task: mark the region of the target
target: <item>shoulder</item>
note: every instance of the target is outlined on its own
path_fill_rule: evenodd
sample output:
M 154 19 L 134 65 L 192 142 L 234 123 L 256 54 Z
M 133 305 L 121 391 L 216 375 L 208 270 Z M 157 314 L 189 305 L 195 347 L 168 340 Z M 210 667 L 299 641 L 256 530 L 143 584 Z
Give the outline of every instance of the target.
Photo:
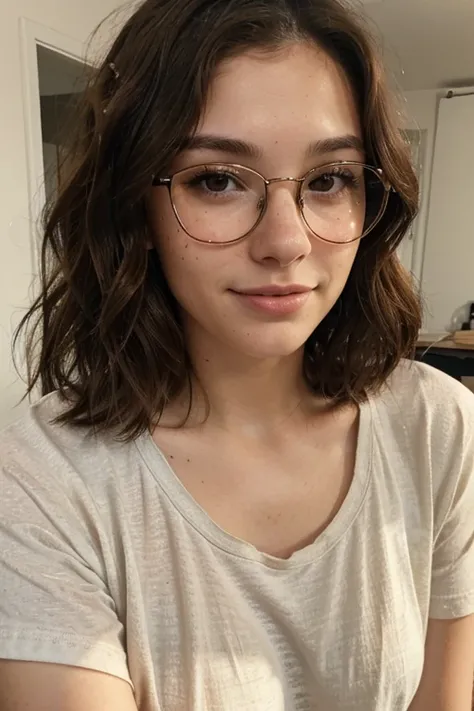
M 420 487 L 430 486 L 434 496 L 445 490 L 453 491 L 462 476 L 474 479 L 474 394 L 462 384 L 449 376 L 425 364 L 403 361 L 389 379 L 381 392 L 371 399 L 375 435 L 380 451 L 399 467 L 399 475 L 406 467 Z
M 379 398 L 382 403 L 400 416 L 404 422 L 417 423 L 424 431 L 429 430 L 443 431 L 447 434 L 451 431 L 468 436 L 474 424 L 474 394 L 462 384 L 441 371 L 423 363 L 403 360 L 389 379 Z
M 28 407 L 26 411 L 19 417 L 0 431 L 0 444 L 2 452 L 14 450 L 17 445 L 24 445 L 27 441 L 42 448 L 46 443 L 50 444 L 57 443 L 69 444 L 78 439 L 83 439 L 87 432 L 59 426 L 55 421 L 67 408 L 67 403 L 61 399 L 57 392 L 52 392 Z
M 421 362 L 403 359 L 390 377 L 387 383 L 393 390 L 408 385 L 412 386 L 422 394 L 434 388 L 438 394 L 442 394 L 449 399 L 453 398 L 457 399 L 467 393 L 466 401 L 474 400 L 473 394 L 461 383 L 440 370 Z
M 116 468 L 115 463 L 130 455 L 131 445 L 114 440 L 112 436 L 104 435 L 95 435 L 90 428 L 59 424 L 56 419 L 64 412 L 68 405 L 57 393 L 51 393 L 29 407 L 23 415 L 0 432 L 0 467 L 5 472 L 20 472 L 32 479 L 48 479 L 51 484 L 57 483 L 62 485 L 73 486 L 78 483 L 94 488 L 106 482 Z
M 37 457 L 42 456 L 48 457 L 56 450 L 60 450 L 65 453 L 75 451 L 91 445 L 95 439 L 89 429 L 62 425 L 57 422 L 57 418 L 61 416 L 67 408 L 67 403 L 61 399 L 58 393 L 53 392 L 31 405 L 23 415 L 0 432 L 0 449 L 3 461 L 8 455 L 21 454 L 34 450 Z
M 134 442 L 129 443 L 115 440 L 111 436 L 94 434 L 90 428 L 59 424 L 55 421 L 67 406 L 54 392 L 33 405 L 15 422 L 0 432 L 0 528 L 10 536 L 19 521 L 29 521 L 31 532 L 25 531 L 25 545 L 32 546 L 37 532 L 46 531 L 45 535 L 64 544 L 64 535 L 75 549 L 81 548 L 84 559 L 103 565 L 102 553 L 96 550 L 96 541 L 101 541 L 103 551 L 116 548 L 120 539 L 116 532 L 127 524 L 128 519 L 136 514 L 139 518 L 140 494 L 144 469 Z

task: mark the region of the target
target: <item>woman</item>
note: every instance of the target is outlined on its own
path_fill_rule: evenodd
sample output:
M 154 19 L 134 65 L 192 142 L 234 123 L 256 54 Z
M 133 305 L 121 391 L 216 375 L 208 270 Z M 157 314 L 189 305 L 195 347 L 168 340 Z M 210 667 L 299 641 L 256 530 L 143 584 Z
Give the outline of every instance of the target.
M 45 223 L 42 292 L 22 325 L 29 326 L 30 389 L 41 383 L 44 398 L 2 435 L 0 662 L 1 710 L 62 711 L 309 711 L 468 711 L 474 658 L 473 440 L 474 404 L 471 394 L 445 375 L 402 359 L 412 354 L 420 323 L 419 302 L 394 252 L 417 212 L 417 185 L 404 144 L 395 125 L 379 59 L 367 33 L 350 10 L 333 0 L 147 0 L 128 21 L 87 90 L 65 184 Z

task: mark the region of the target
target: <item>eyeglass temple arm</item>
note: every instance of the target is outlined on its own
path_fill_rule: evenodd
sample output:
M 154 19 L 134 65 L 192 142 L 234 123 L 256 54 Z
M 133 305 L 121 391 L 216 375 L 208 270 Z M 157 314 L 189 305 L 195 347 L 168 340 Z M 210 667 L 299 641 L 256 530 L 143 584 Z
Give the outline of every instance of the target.
M 153 178 L 152 185 L 155 186 L 165 186 L 163 185 L 169 186 L 171 185 L 172 179 L 169 177 L 165 178 L 161 178 L 154 176 Z

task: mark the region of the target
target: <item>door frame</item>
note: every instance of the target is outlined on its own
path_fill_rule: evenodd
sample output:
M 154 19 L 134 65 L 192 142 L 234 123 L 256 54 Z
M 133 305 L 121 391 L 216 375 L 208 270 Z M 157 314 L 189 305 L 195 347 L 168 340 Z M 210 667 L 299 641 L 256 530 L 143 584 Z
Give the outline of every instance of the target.
M 46 200 L 41 121 L 41 107 L 37 50 L 38 45 L 85 64 L 85 47 L 82 42 L 25 17 L 20 17 L 20 36 L 24 114 L 28 179 L 28 197 L 31 251 L 31 261 L 35 277 L 39 264 L 39 249 L 41 229 L 40 223 Z

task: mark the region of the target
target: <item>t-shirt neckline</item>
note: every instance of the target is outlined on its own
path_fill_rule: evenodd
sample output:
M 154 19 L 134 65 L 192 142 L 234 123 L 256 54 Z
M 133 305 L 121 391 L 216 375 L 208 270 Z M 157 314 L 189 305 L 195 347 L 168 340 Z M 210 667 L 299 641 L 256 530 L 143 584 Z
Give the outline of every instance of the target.
M 349 490 L 338 512 L 330 523 L 314 542 L 297 551 L 289 559 L 282 559 L 260 551 L 252 544 L 236 537 L 222 529 L 198 503 L 186 488 L 149 432 L 144 433 L 134 442 L 147 467 L 161 489 L 175 509 L 195 530 L 211 544 L 229 555 L 263 565 L 268 568 L 284 570 L 305 565 L 318 560 L 332 549 L 352 526 L 363 504 L 368 487 L 372 468 L 373 428 L 370 400 L 359 405 L 359 423 L 356 452 L 354 474 Z

